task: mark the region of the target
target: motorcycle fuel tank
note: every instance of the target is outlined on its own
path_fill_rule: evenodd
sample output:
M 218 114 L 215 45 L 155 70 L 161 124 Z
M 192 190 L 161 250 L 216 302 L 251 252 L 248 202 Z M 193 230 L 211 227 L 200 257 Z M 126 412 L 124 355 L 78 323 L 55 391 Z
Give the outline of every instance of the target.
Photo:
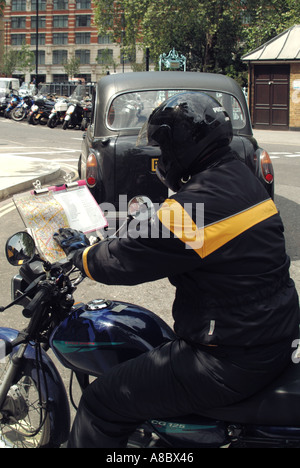
M 174 339 L 175 335 L 171 328 L 162 320 L 149 310 L 131 304 L 98 299 L 85 304 L 81 304 L 74 306 L 72 313 L 56 328 L 51 337 L 50 344 L 57 357 L 65 367 L 91 375 L 98 376 L 118 364 L 150 350 L 166 341 Z

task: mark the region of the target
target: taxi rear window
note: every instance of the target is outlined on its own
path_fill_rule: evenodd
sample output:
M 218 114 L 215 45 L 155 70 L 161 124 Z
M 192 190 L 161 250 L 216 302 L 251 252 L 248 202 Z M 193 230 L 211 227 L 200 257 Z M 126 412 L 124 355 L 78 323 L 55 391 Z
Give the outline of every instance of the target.
M 107 125 L 110 129 L 115 130 L 133 129 L 134 128 L 140 129 L 148 118 L 154 109 L 167 99 L 176 94 L 184 92 L 186 90 L 173 90 L 165 90 L 145 91 L 126 93 L 120 95 L 115 98 L 110 105 L 107 115 Z M 245 114 L 238 100 L 231 94 L 214 91 L 203 91 L 216 99 L 224 107 L 231 118 L 234 129 L 242 129 L 246 124 Z

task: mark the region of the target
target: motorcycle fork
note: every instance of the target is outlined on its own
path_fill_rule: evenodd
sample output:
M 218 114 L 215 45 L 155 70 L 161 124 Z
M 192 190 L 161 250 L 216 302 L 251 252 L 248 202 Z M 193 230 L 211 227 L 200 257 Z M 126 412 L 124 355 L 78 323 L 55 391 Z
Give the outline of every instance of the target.
M 20 346 L 17 352 L 12 355 L 11 361 L 7 371 L 5 374 L 3 381 L 0 387 L 0 411 L 5 401 L 7 396 L 7 394 L 13 384 L 22 364 L 24 355 L 26 351 L 28 344 L 23 342 Z

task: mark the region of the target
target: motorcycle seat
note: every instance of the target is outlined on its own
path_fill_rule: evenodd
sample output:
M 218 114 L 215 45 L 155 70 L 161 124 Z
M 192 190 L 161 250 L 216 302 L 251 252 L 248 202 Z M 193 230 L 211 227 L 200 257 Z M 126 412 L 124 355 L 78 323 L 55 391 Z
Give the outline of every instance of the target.
M 250 424 L 268 426 L 286 426 L 295 427 L 300 426 L 300 364 L 291 363 L 287 369 L 273 382 L 255 395 L 236 404 L 207 410 L 203 416 L 232 423 Z

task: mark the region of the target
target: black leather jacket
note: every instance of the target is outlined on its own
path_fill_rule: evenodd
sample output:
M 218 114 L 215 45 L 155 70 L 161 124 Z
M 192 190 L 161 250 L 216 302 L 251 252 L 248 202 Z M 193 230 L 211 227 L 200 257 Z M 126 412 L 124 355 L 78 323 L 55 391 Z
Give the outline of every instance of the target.
M 150 226 L 151 234 L 141 227 L 141 236 L 136 238 L 136 229 L 130 229 L 127 238 L 106 240 L 85 250 L 79 264 L 92 279 L 107 284 L 132 285 L 167 277 L 176 288 L 176 297 L 173 305 L 174 329 L 179 336 L 192 343 L 244 347 L 264 345 L 297 338 L 299 326 L 299 299 L 293 282 L 289 276 L 289 259 L 286 253 L 282 222 L 275 205 L 259 181 L 244 164 L 228 152 L 219 163 L 195 175 L 179 192 L 168 199 L 157 212 Z M 203 223 L 200 211 L 204 205 Z

